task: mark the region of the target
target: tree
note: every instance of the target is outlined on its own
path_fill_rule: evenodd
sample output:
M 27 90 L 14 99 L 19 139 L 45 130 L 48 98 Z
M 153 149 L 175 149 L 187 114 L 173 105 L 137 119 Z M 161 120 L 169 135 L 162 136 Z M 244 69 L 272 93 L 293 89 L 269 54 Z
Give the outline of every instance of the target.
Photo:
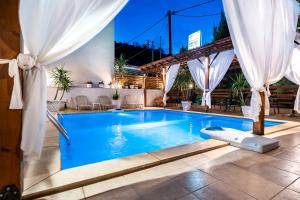
M 189 70 L 187 67 L 180 67 L 180 68 L 178 72 L 177 76 L 173 85 L 173 89 L 174 89 L 181 92 L 184 101 L 185 101 L 189 99 L 189 91 L 190 87 L 193 82 L 193 79 Z
M 57 99 L 59 90 L 63 91 L 62 92 L 62 96 L 61 94 L 60 100 L 62 100 L 64 93 L 70 91 L 72 84 L 72 82 L 70 76 L 70 72 L 64 69 L 64 64 L 61 64 L 61 65 L 55 68 L 51 73 L 51 78 L 52 76 L 54 86 L 57 87 L 56 93 L 54 99 L 55 100 Z
M 229 30 L 227 24 L 226 18 L 224 12 L 221 12 L 219 24 L 218 26 L 214 26 L 213 29 L 213 41 L 219 40 L 220 39 L 225 38 L 230 36 Z
M 122 54 L 118 57 L 120 58 L 116 58 L 115 61 L 114 70 L 115 82 L 116 86 L 119 82 L 118 78 L 123 76 L 127 72 L 125 66 L 126 68 L 127 62 L 127 61 L 124 55 Z

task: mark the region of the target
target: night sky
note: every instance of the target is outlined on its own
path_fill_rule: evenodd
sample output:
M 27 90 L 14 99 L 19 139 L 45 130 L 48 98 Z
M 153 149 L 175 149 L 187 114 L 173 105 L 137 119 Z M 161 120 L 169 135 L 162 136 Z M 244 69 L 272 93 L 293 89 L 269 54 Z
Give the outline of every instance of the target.
M 128 4 L 124 8 L 117 16 L 115 19 L 115 39 L 119 42 L 127 42 L 153 24 L 165 15 L 169 9 L 177 10 L 198 4 L 210 0 L 129 0 Z M 217 16 L 212 16 L 200 18 L 173 16 L 173 53 L 177 53 L 182 45 L 187 45 L 188 35 L 198 30 L 201 30 L 203 35 L 202 43 L 209 43 L 212 39 L 212 34 L 213 26 L 218 24 L 220 16 L 216 15 Z M 162 47 L 166 53 L 168 50 L 168 34 L 167 17 L 163 21 L 148 32 L 144 34 L 130 43 L 136 42 L 140 44 L 145 44 L 147 40 L 154 40 L 154 46 L 159 48 L 159 42 L 160 34 L 162 37 Z M 185 11 L 178 13 L 179 15 L 195 16 L 210 14 L 220 13 L 223 9 L 221 0 L 216 0 L 211 3 Z

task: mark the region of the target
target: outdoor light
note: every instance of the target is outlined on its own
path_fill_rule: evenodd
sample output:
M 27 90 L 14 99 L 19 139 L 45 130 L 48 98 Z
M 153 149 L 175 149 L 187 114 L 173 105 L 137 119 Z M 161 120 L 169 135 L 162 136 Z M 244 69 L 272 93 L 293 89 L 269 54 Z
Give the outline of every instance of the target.
M 189 88 L 192 89 L 193 88 L 193 84 L 191 84 L 193 83 L 189 84 Z

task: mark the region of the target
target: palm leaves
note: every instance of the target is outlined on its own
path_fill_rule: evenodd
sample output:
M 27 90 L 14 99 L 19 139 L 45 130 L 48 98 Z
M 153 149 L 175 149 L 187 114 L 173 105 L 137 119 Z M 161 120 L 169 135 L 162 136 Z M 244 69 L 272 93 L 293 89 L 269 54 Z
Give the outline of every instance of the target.
M 62 100 L 64 93 L 70 91 L 72 84 L 72 82 L 69 75 L 70 73 L 70 72 L 64 69 L 64 65 L 62 64 L 54 69 L 51 73 L 51 77 L 53 80 L 53 85 L 57 88 L 56 93 L 54 99 L 55 100 L 57 99 L 59 90 L 62 91 L 62 96 L 61 94 L 60 100 Z
M 117 76 L 121 76 L 125 74 L 126 72 L 125 65 L 126 67 L 127 61 L 128 60 L 126 60 L 124 55 L 122 53 L 119 58 L 115 59 L 115 64 L 114 69 L 116 77 Z
M 237 73 L 239 74 L 236 74 L 235 78 L 230 77 L 233 82 L 232 86 L 231 88 L 233 92 L 233 96 L 239 98 L 239 102 L 241 105 L 242 106 L 246 105 L 245 102 L 243 91 L 245 89 L 249 88 L 249 85 L 244 76 L 242 73 Z
M 183 67 L 180 68 L 175 81 L 173 87 L 178 90 L 180 90 L 183 96 L 184 100 L 187 100 L 188 98 L 188 90 L 190 85 L 193 81 L 192 77 L 188 69 Z

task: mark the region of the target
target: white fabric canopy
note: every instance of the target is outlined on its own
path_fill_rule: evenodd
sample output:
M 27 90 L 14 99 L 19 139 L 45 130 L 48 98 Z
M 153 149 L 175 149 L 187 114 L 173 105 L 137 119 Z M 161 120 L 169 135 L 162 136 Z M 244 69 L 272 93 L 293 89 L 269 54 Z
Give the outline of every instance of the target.
M 173 85 L 175 81 L 180 65 L 181 64 L 176 64 L 169 66 L 165 75 L 165 87 L 164 91 L 163 102 L 164 106 L 166 106 L 167 94 L 169 92 Z
M 235 52 L 239 61 L 242 70 L 248 82 L 252 88 L 251 106 L 248 114 L 254 121 L 258 121 L 261 103 L 259 92 L 265 92 L 266 100 L 265 99 L 266 114 L 269 114 L 268 86 L 280 80 L 285 74 L 291 55 L 293 48 L 296 31 L 297 13 L 295 0 L 238 0 L 234 1 L 230 0 L 222 0 L 229 29 Z
M 212 91 L 216 88 L 224 77 L 235 55 L 234 52 L 234 50 L 226 50 L 228 51 L 223 51 L 218 54 L 219 55 L 215 54 L 210 55 L 210 59 L 212 63 L 210 64 L 209 71 L 209 88 L 206 94 L 205 101 L 206 99 L 206 103 L 211 109 L 211 95 Z
M 208 60 L 206 57 L 202 57 L 198 59 L 194 59 L 187 62 L 188 67 L 191 74 L 195 83 L 203 92 L 202 98 L 202 102 L 201 105 L 204 106 L 205 104 L 205 83 L 205 68 L 207 65 Z
M 300 47 L 295 47 L 293 51 L 293 52 L 290 65 L 289 66 L 287 69 L 285 77 L 291 81 L 298 85 L 300 85 Z M 300 88 L 299 86 L 298 90 L 294 105 L 294 110 L 300 113 Z
M 0 60 L 0 63 L 9 63 L 9 75 L 14 78 L 14 85 L 11 100 L 10 109 L 24 109 L 23 114 L 22 137 L 21 149 L 23 150 L 26 157 L 39 157 L 41 152 L 45 132 L 46 102 L 47 98 L 46 75 L 46 69 L 47 65 L 59 60 L 82 46 L 96 35 L 111 21 L 126 4 L 128 0 L 118 0 L 114 1 L 104 0 L 91 0 L 87 1 L 77 0 L 38 0 L 21 0 L 19 8 L 19 17 L 22 34 L 25 44 L 29 52 L 29 55 L 20 54 L 17 59 L 9 60 Z M 18 72 L 18 67 L 24 69 L 24 106 L 22 105 L 21 90 Z
M 202 101 L 202 105 L 207 105 L 210 109 L 211 107 L 211 95 L 212 91 L 216 88 L 221 81 L 225 75 L 234 57 L 234 51 L 232 50 L 227 50 L 219 53 L 215 53 L 210 55 L 210 59 L 211 63 L 209 64 L 209 86 L 207 90 L 205 88 L 205 66 L 207 66 L 208 65 L 208 61 L 207 57 L 200 57 L 202 58 L 192 60 L 187 62 L 189 69 L 194 80 L 198 87 L 203 90 Z

